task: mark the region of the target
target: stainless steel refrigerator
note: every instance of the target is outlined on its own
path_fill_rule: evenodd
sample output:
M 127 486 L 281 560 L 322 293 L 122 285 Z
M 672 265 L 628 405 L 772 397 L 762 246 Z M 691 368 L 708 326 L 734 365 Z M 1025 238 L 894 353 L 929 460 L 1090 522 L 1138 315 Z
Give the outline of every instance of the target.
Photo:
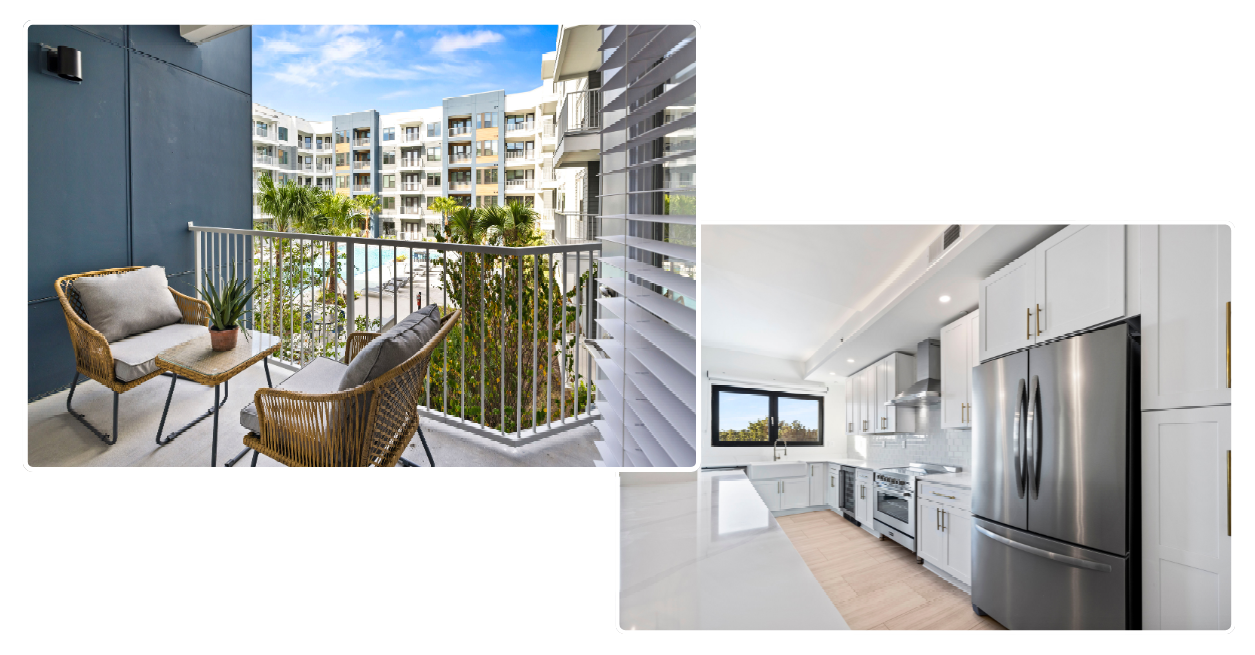
M 1123 323 L 1005 356 L 976 367 L 973 377 L 973 463 L 972 600 L 974 607 L 1010 629 L 1127 629 L 1140 627 L 1140 589 L 1137 562 L 1137 446 L 1139 378 L 1139 349 L 1136 331 Z

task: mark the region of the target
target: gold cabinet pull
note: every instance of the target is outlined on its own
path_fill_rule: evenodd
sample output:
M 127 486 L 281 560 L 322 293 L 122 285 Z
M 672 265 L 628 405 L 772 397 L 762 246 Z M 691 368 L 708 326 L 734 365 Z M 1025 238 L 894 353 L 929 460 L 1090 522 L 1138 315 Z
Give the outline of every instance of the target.
M 1041 336 L 1040 317 L 1042 311 L 1039 303 L 1036 307 L 1036 332 L 1037 336 Z
M 947 531 L 947 522 L 946 517 L 948 513 L 946 510 L 942 510 L 942 525 L 941 527 L 943 532 Z
M 939 493 L 934 491 L 933 495 L 947 498 L 952 499 L 952 500 L 957 498 L 955 496 L 951 496 Z
M 1232 479 L 1231 470 L 1231 449 L 1226 453 L 1227 485 L 1227 514 L 1228 536 L 1232 537 L 1232 496 L 1231 483 Z
M 935 513 L 936 511 L 936 524 L 937 530 L 941 530 L 941 521 L 940 508 L 936 508 Z
M 1227 388 L 1231 388 L 1231 302 L 1226 302 L 1226 366 Z
M 1026 308 L 1026 339 L 1031 340 L 1032 338 L 1032 308 Z

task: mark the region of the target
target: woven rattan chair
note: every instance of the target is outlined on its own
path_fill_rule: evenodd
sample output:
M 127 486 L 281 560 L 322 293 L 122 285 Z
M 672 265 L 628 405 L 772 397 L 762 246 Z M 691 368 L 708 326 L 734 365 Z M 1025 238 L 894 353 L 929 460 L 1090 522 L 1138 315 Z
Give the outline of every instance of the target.
M 254 403 L 260 434 L 250 430 L 243 440 L 245 446 L 255 451 L 251 461 L 255 467 L 259 452 L 288 466 L 380 466 L 413 465 L 401 457 L 417 431 L 431 466 L 436 466 L 420 426 L 417 412 L 431 355 L 444 340 L 460 318 L 460 309 L 442 317 L 439 330 L 417 353 L 387 372 L 361 386 L 332 393 L 305 393 L 281 388 L 262 388 L 257 390 Z M 348 363 L 380 333 L 353 332 L 348 336 L 344 364 Z
M 76 360 L 76 371 L 67 401 L 67 411 L 107 445 L 116 443 L 118 431 L 118 396 L 163 373 L 158 369 L 132 380 L 122 380 L 117 375 L 116 363 L 109 343 L 104 336 L 87 322 L 74 282 L 80 278 L 122 273 L 142 269 L 139 265 L 77 274 L 58 278 L 55 283 L 56 292 L 66 318 Z M 85 416 L 74 411 L 71 402 L 81 374 L 114 391 L 112 434 L 104 433 L 88 422 Z M 208 303 L 182 294 L 169 288 L 182 315 L 182 324 L 208 326 L 210 312 Z

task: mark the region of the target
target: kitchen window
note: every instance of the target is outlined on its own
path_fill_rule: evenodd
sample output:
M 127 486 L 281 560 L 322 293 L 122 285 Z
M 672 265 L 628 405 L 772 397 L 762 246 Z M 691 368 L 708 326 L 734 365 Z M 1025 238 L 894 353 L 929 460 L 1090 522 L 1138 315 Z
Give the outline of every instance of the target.
M 717 447 L 738 447 L 771 446 L 778 440 L 786 442 L 791 446 L 823 446 L 823 397 L 803 394 L 721 385 L 713 385 L 712 389 L 711 406 L 712 421 L 711 444 Z

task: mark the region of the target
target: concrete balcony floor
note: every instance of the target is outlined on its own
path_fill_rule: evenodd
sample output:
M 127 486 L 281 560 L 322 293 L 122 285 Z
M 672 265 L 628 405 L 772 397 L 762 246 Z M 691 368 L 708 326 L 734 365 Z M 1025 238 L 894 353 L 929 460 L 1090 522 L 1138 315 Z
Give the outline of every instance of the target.
M 105 445 L 66 412 L 67 390 L 28 404 L 28 462 L 31 467 L 57 466 L 100 467 L 160 467 L 209 466 L 213 417 L 206 418 L 166 446 L 155 445 L 155 436 L 171 380 L 160 375 L 119 397 L 119 436 L 115 445 Z M 592 466 L 599 457 L 594 443 L 601 438 L 593 425 L 581 425 L 534 443 L 514 448 L 433 420 L 422 419 L 422 426 L 437 466 L 469 467 Z M 240 411 L 267 382 L 262 365 L 256 365 L 231 380 L 231 394 L 219 414 L 218 466 L 241 451 L 244 429 L 239 422 Z M 175 388 L 166 424 L 167 432 L 180 427 L 213 405 L 213 389 L 180 379 Z M 79 382 L 73 407 L 99 428 L 110 429 L 112 417 L 112 392 L 94 381 Z M 419 439 L 415 436 L 405 458 L 421 466 L 429 465 Z M 272 364 L 271 375 L 276 386 L 291 373 Z M 283 466 L 261 455 L 257 466 Z M 237 467 L 248 467 L 251 455 L 241 460 Z

